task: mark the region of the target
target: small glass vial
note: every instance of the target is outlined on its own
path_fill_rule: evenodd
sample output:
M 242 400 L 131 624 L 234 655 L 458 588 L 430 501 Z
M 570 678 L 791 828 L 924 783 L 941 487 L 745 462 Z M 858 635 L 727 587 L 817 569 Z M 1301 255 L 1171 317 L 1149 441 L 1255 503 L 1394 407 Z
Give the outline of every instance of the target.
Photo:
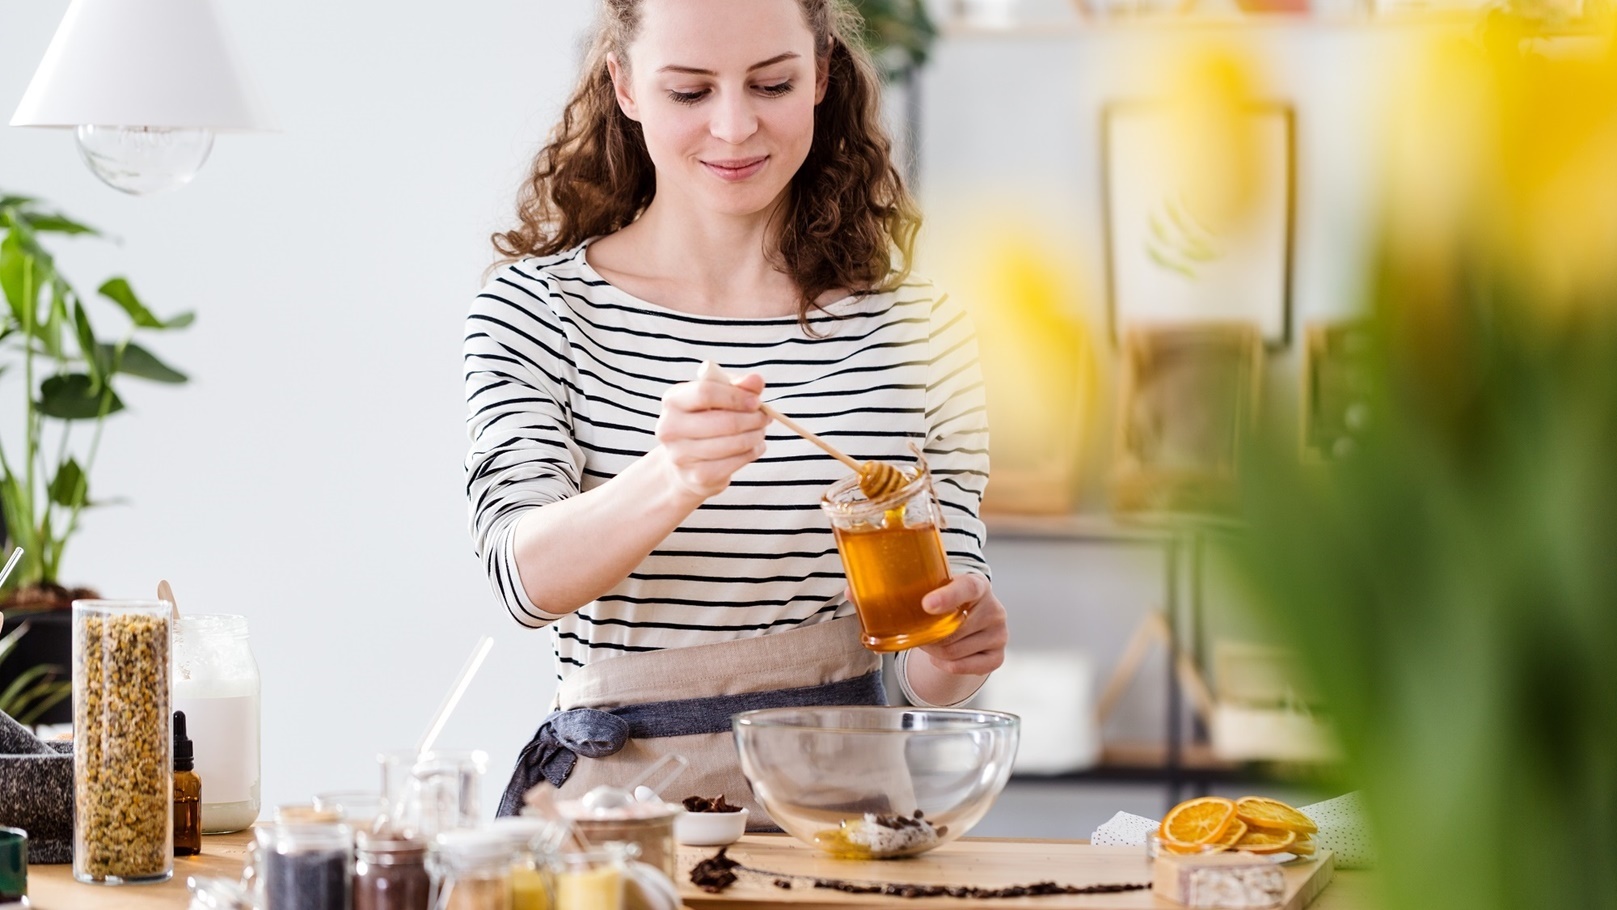
M 170 878 L 173 866 L 172 836 L 173 774 L 170 692 L 170 645 L 172 606 L 166 601 L 123 601 L 77 600 L 72 607 L 74 774 L 74 878 L 84 883 L 113 884 L 160 881 Z
M 422 841 L 362 830 L 355 834 L 356 849 L 353 882 L 353 910 L 431 910 L 431 884 L 426 865 L 427 847 Z
M 330 822 L 276 822 L 256 828 L 251 870 L 243 876 L 255 882 L 256 897 L 264 910 L 351 910 L 352 832 L 346 825 Z
M 966 609 L 943 615 L 930 614 L 921 607 L 922 597 L 950 581 L 947 557 L 940 536 L 941 510 L 933 494 L 930 477 L 923 464 L 906 474 L 908 480 L 900 490 L 875 500 L 867 499 L 861 488 L 858 474 L 835 483 L 823 494 L 821 505 L 832 525 L 850 591 L 863 631 L 862 642 L 867 649 L 879 652 L 899 651 L 938 641 L 954 633 L 965 620 Z
M 511 866 L 512 852 L 508 838 L 500 834 L 485 830 L 457 830 L 440 833 L 434 840 L 432 859 L 438 889 L 434 910 L 512 910 Z
M 176 711 L 173 716 L 174 775 L 173 800 L 173 844 L 175 856 L 195 855 L 201 853 L 201 831 L 200 814 L 201 782 L 194 770 L 193 742 L 188 738 L 186 717 L 183 711 Z
M 173 674 L 174 707 L 186 713 L 197 753 L 196 773 L 207 784 L 204 801 L 200 805 L 202 831 L 208 835 L 243 830 L 256 822 L 260 811 L 260 702 L 261 684 L 258 666 L 249 645 L 247 618 L 237 615 L 187 613 L 175 622 Z
M 676 846 L 673 832 L 674 820 L 685 812 L 681 804 L 659 802 L 645 802 L 596 797 L 606 792 L 609 788 L 595 788 L 581 799 L 558 802 L 556 809 L 587 844 L 619 843 L 632 846 L 639 861 L 659 870 L 672 879 L 678 874 Z

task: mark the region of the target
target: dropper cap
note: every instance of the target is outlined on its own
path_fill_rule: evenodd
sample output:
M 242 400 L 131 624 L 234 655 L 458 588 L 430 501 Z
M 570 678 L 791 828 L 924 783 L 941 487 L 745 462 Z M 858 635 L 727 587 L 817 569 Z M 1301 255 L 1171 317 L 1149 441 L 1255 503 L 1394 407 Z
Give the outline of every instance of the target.
M 186 718 L 183 711 L 175 711 L 173 719 L 173 738 L 174 768 L 176 772 L 193 770 L 194 765 L 192 740 L 187 737 Z

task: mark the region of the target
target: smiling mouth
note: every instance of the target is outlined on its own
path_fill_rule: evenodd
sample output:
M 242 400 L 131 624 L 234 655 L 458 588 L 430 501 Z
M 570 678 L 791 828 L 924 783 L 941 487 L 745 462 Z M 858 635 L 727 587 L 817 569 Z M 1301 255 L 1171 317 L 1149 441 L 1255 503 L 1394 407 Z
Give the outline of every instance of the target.
M 701 163 L 711 172 L 722 179 L 729 181 L 743 180 L 760 171 L 768 159 L 768 155 L 752 158 L 712 160 L 705 160 Z

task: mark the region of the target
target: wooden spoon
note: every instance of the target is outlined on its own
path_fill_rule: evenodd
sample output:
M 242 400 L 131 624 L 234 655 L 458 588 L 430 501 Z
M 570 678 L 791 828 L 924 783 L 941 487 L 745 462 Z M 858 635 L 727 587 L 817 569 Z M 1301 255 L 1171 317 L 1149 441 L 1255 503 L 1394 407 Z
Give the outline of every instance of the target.
M 858 462 L 839 450 L 816 434 L 784 415 L 767 403 L 760 403 L 760 410 L 768 416 L 809 441 L 859 474 L 859 484 L 867 499 L 876 500 L 894 494 L 908 482 L 908 478 L 901 469 L 887 463 L 875 461 Z M 719 366 L 704 360 L 698 367 L 698 380 L 732 382 L 730 378 Z
M 178 619 L 180 614 L 171 586 L 166 580 L 160 580 L 158 587 L 158 599 L 169 602 L 173 611 L 175 619 Z

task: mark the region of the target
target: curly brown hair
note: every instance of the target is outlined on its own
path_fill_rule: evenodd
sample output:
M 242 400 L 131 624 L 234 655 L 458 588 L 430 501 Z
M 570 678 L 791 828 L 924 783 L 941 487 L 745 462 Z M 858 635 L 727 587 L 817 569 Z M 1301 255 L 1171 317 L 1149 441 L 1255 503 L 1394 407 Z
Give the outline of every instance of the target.
M 826 95 L 815 108 L 812 143 L 804 163 L 792 179 L 771 258 L 775 267 L 792 277 L 800 293 L 799 316 L 805 322 L 822 294 L 840 288 L 860 294 L 893 290 L 908 277 L 921 216 L 891 160 L 891 143 L 879 119 L 879 76 L 867 50 L 857 41 L 861 20 L 845 0 L 798 0 L 828 67 Z M 603 0 L 598 30 L 586 56 L 581 78 L 523 185 L 516 210 L 520 226 L 490 237 L 502 262 L 565 251 L 591 238 L 621 230 L 641 214 L 655 195 L 655 173 L 639 124 L 625 116 L 617 104 L 607 64 L 609 52 L 622 61 L 638 32 L 642 0 Z

